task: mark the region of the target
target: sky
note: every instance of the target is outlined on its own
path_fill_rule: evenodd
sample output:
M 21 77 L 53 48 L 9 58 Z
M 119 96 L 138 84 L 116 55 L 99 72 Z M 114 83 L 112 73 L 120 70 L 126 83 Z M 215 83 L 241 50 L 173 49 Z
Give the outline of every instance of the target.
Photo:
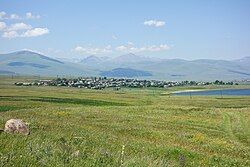
M 250 56 L 250 0 L 143 0 L 67 0 L 63 1 L 41 0 L 0 0 L 0 53 L 6 53 L 25 49 L 39 52 L 51 57 L 69 58 L 68 59 L 85 57 L 90 55 L 105 56 L 117 56 L 129 53 L 151 57 L 172 59 L 174 58 L 191 60 L 196 59 L 223 59 L 230 60 Z

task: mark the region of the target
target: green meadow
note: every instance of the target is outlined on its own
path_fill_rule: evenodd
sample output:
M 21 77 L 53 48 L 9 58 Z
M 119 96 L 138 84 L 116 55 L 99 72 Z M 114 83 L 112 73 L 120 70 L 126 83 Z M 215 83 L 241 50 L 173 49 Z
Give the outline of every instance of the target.
M 22 77 L 13 79 L 6 77 L 0 77 L 0 129 L 4 129 L 4 124 L 8 119 L 15 118 L 21 119 L 29 124 L 31 134 L 27 136 L 0 132 L 0 166 L 82 166 L 138 167 L 191 166 L 238 166 L 250 166 L 250 97 L 236 96 L 207 96 L 192 96 L 169 96 L 170 92 L 188 88 L 186 87 L 178 87 L 166 89 L 149 89 L 145 88 L 137 89 L 122 89 L 118 91 L 111 89 L 95 90 L 61 87 L 30 86 L 32 87 L 13 86 L 13 83 L 19 81 L 30 81 L 35 79 Z M 192 89 L 213 88 L 214 87 L 192 87 Z M 250 87 L 249 85 L 232 87 Z

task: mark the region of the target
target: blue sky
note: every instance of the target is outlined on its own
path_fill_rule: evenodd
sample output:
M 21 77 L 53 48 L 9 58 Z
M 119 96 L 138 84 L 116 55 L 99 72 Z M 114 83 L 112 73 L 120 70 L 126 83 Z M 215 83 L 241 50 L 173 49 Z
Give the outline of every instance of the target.
M 4 0 L 0 0 L 0 53 L 5 53 L 25 49 L 37 51 L 52 57 L 59 57 L 70 58 L 83 57 L 94 54 L 100 56 L 116 56 L 132 52 L 139 55 L 162 58 L 205 59 L 236 59 L 250 55 L 250 0 L 151 0 L 146 1 L 124 0 L 76 0 L 72 1 L 30 0 L 16 0 L 10 1 Z

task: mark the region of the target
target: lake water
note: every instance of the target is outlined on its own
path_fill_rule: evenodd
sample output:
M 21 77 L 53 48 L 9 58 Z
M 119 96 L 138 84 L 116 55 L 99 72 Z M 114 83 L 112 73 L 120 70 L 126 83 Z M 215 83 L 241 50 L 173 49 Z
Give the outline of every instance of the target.
M 221 95 L 225 96 L 223 95 L 236 96 L 250 96 L 250 89 L 224 89 L 220 90 L 211 90 L 195 91 L 190 91 L 176 92 L 172 94 L 177 95 L 188 95 L 188 96 L 192 95 L 201 96 L 199 95 L 204 96 L 202 95 L 206 96 L 210 96 L 217 95 L 221 96 Z

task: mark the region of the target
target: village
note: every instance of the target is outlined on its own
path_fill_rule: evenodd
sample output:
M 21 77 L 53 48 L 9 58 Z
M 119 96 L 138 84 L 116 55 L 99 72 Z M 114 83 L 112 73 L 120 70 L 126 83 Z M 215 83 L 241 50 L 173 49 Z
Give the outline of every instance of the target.
M 99 89 L 99 90 L 107 88 L 113 88 L 117 90 L 121 89 L 122 87 L 133 88 L 141 88 L 150 87 L 165 88 L 177 86 L 194 86 L 198 85 L 198 86 L 215 84 L 216 85 L 236 85 L 239 83 L 235 82 L 225 82 L 217 80 L 213 82 L 208 82 L 186 81 L 170 81 L 148 80 L 131 79 L 125 78 L 117 78 L 97 77 L 81 77 L 73 79 L 59 78 L 58 78 L 50 80 L 39 80 L 32 82 L 21 82 L 13 83 L 17 86 L 58 86 L 73 87 L 91 89 Z

